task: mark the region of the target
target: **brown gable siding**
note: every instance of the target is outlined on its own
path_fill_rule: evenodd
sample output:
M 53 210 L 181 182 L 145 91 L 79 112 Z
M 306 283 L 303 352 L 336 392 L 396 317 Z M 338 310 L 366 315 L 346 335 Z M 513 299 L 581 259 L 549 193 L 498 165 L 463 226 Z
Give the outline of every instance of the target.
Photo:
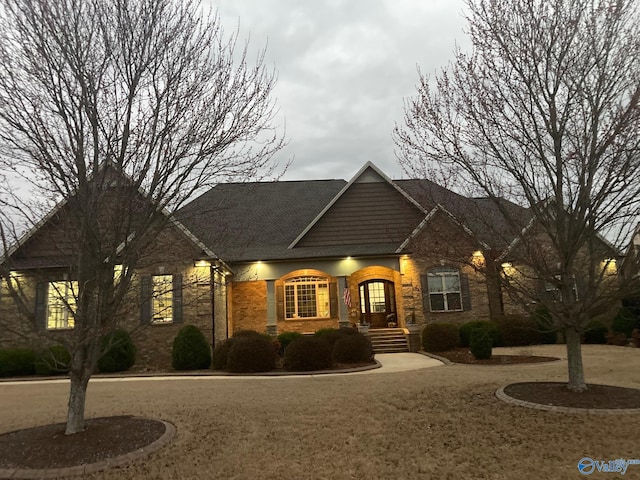
M 298 243 L 296 247 L 312 247 L 336 245 L 373 244 L 380 243 L 402 243 L 412 232 L 424 217 L 424 213 L 412 204 L 387 182 L 375 182 L 373 183 L 356 183 L 351 186 Z

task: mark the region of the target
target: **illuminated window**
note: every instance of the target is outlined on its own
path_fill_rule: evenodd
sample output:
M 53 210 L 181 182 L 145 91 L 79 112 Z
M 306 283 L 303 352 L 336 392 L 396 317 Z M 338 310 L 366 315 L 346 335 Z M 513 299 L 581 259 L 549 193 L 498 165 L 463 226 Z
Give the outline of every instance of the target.
M 458 311 L 462 310 L 461 295 L 460 278 L 459 271 L 434 271 L 428 272 L 427 277 L 429 294 L 430 310 L 434 312 L 441 311 Z
M 173 275 L 158 275 L 152 277 L 153 296 L 152 299 L 152 323 L 171 323 L 173 320 Z
M 330 318 L 330 310 L 329 283 L 327 277 L 306 276 L 302 276 L 286 280 L 284 284 L 285 298 L 285 318 L 289 319 L 304 318 Z
M 74 328 L 74 317 L 78 284 L 74 281 L 58 281 L 54 282 L 50 282 L 48 287 L 47 304 L 47 329 L 51 330 L 60 329 L 70 329 Z

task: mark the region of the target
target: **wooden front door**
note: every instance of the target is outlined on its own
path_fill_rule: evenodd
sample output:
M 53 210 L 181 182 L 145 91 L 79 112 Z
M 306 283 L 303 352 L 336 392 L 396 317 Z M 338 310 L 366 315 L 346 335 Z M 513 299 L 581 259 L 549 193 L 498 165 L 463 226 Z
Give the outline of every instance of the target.
M 361 320 L 370 324 L 372 328 L 387 328 L 389 321 L 397 322 L 396 315 L 395 292 L 393 282 L 382 280 L 370 280 L 359 285 L 359 290 L 361 313 Z M 393 318 L 388 316 L 393 314 Z

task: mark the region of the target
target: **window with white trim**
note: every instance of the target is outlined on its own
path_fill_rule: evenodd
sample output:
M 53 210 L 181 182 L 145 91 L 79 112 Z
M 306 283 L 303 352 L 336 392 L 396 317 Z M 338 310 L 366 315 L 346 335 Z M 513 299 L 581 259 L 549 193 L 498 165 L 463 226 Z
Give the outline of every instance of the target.
M 284 284 L 285 316 L 286 319 L 312 318 L 330 318 L 330 306 L 329 281 L 327 277 L 311 276 L 301 276 L 285 280 Z
M 563 296 L 559 286 L 561 281 L 561 276 L 556 274 L 555 278 L 558 282 L 545 282 L 545 289 L 546 297 L 553 302 L 563 302 Z M 571 285 L 573 292 L 575 301 L 579 300 L 578 299 L 578 293 L 576 281 L 574 276 L 571 280 Z
M 434 312 L 443 311 L 462 311 L 461 292 L 461 285 L 459 272 L 454 270 L 448 271 L 431 271 L 427 273 L 427 278 L 429 295 L 430 311 Z
M 76 281 L 53 281 L 48 284 L 46 324 L 48 330 L 66 329 L 70 329 L 74 328 L 74 318 L 78 285 Z
M 173 322 L 173 275 L 157 275 L 152 277 L 152 323 L 169 323 Z

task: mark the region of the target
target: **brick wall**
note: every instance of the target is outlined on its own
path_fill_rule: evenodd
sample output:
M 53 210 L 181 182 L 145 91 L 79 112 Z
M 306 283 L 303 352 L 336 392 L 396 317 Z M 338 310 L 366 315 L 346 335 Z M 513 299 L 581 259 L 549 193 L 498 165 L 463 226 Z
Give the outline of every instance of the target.
M 230 335 L 239 330 L 254 330 L 258 332 L 265 332 L 267 323 L 267 286 L 266 281 L 249 281 L 245 282 L 234 282 L 230 288 L 231 300 L 231 320 L 229 334 Z

